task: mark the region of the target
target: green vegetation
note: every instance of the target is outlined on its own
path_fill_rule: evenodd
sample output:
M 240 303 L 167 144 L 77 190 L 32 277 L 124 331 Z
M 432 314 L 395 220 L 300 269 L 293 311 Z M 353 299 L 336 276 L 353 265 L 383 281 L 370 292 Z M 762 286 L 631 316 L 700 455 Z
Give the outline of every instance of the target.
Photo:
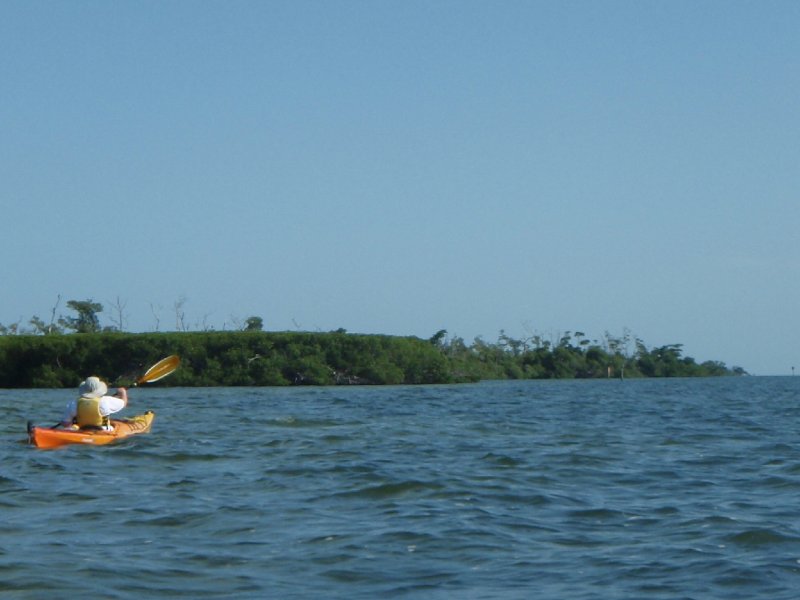
M 698 364 L 693 358 L 682 356 L 682 344 L 674 344 L 648 349 L 640 339 L 632 339 L 629 333 L 619 338 L 606 333 L 604 341 L 588 340 L 582 332 L 566 332 L 554 341 L 548 341 L 537 335 L 525 340 L 515 340 L 501 332 L 497 343 L 489 344 L 477 339 L 468 347 L 460 337 L 446 342 L 446 331 L 440 331 L 430 340 L 448 359 L 454 380 L 504 379 L 569 379 L 578 378 L 703 377 L 747 374 L 741 367 L 728 368 L 722 362 L 708 361 Z
M 351 334 L 342 329 L 327 333 L 291 332 L 264 332 L 261 317 L 249 317 L 237 332 L 186 332 L 181 300 L 175 304 L 177 333 L 122 333 L 124 303 L 117 299 L 115 326 L 102 328 L 98 316 L 104 307 L 91 300 L 66 302 L 76 316 L 56 318 L 57 302 L 48 324 L 35 315 L 29 322 L 33 329 L 0 325 L 0 388 L 48 388 L 75 387 L 85 377 L 94 373 L 120 386 L 134 381 L 150 365 L 167 355 L 178 354 L 183 366 L 165 382 L 173 386 L 249 386 L 460 383 L 491 379 L 535 379 L 630 377 L 691 377 L 747 374 L 739 366 L 729 370 L 723 363 L 710 361 L 699 364 L 690 357 L 683 357 L 681 343 L 650 349 L 627 332 L 620 338 L 606 333 L 602 341 L 590 340 L 581 332 L 567 332 L 548 340 L 538 335 L 515 341 L 502 331 L 496 344 L 477 339 L 469 346 L 460 338 L 449 339 L 443 329 L 426 341 L 415 337 Z
M 435 347 L 426 341 L 416 338 L 330 333 L 268 333 L 256 331 L 237 332 L 188 332 L 133 334 L 113 332 L 41 336 L 19 335 L 0 337 L 0 387 L 11 388 L 40 387 L 73 387 L 89 374 L 96 374 L 123 384 L 131 382 L 150 365 L 170 354 L 179 354 L 183 365 L 163 383 L 174 386 L 264 386 L 356 384 L 419 384 L 451 381 L 447 358 Z
M 421 384 L 469 382 L 487 379 L 595 378 L 613 376 L 642 377 L 714 376 L 745 373 L 740 369 L 729 370 L 722 363 L 710 362 L 699 364 L 689 357 L 682 357 L 680 344 L 647 350 L 642 343 L 633 356 L 626 357 L 622 350 L 610 351 L 591 344 L 576 344 L 566 335 L 556 347 L 545 344 L 534 346 L 502 336 L 495 345 L 478 340 L 469 347 L 459 338 L 447 342 L 441 333 L 426 341 L 413 337 L 350 334 L 341 331 L 324 333 L 242 331 L 234 332 L 187 332 L 135 334 L 114 332 L 44 335 L 0 335 L 0 388 L 75 387 L 86 375 L 97 374 L 119 385 L 129 384 L 149 366 L 170 353 L 182 356 L 182 367 L 162 383 L 173 386 L 259 386 L 369 384 Z

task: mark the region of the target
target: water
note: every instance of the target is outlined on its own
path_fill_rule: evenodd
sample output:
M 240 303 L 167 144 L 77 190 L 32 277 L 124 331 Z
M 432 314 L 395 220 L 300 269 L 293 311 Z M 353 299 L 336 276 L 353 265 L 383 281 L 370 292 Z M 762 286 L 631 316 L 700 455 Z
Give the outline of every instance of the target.
M 56 422 L 68 391 L 0 390 L 5 416 L 0 431 L 0 597 L 15 599 L 91 596 L 98 598 L 416 598 L 675 599 L 796 598 L 800 581 L 800 377 L 681 380 L 542 382 L 491 382 L 463 386 L 316 388 L 136 389 L 128 414 L 152 408 L 157 414 L 153 432 L 111 447 L 73 447 L 49 452 L 23 444 L 25 421 Z

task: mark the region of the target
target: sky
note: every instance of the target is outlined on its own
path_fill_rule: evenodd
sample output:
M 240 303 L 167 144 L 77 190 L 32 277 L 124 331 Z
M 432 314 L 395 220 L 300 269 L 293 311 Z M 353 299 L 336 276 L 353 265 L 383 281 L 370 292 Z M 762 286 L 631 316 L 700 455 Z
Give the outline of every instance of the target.
M 72 315 L 65 302 L 90 299 L 103 305 L 102 324 L 121 318 L 126 331 L 175 331 L 180 312 L 188 329 L 236 330 L 250 315 L 262 317 L 265 330 L 346 331 L 428 337 L 445 328 L 449 337 L 495 342 L 501 331 L 516 339 L 581 331 L 591 340 L 629 332 L 651 348 L 674 343 L 699 362 L 714 359 L 758 375 L 789 375 L 800 360 L 796 337 L 800 326 L 800 3 L 792 1 L 521 1 L 509 0 L 73 1 L 5 0 L 0 4 L 0 324 L 25 326 L 32 316 Z

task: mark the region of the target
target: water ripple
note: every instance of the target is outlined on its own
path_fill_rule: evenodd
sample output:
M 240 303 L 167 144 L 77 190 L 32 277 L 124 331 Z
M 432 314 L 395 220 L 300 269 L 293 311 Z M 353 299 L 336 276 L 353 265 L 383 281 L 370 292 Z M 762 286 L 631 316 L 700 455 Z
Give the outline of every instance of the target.
M 4 522 L 0 535 L 0 595 L 17 598 L 96 596 L 102 598 L 373 598 L 383 596 L 415 598 L 674 599 L 795 598 L 800 579 L 800 541 L 796 505 L 800 482 L 800 453 L 795 424 L 800 416 L 800 379 L 741 378 L 720 380 L 553 382 L 503 382 L 461 386 L 305 389 L 138 390 L 133 401 L 158 413 L 154 433 L 116 447 L 36 451 L 24 444 L 24 423 L 31 418 L 51 419 L 63 399 L 60 391 L 0 392 L 0 398 L 14 398 L 2 427 L 0 499 Z

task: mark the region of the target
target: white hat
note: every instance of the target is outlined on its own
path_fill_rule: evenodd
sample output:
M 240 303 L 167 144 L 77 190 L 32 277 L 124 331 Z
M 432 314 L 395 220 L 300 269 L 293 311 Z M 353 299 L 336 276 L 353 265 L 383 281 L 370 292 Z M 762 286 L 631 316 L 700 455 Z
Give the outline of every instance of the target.
M 106 395 L 107 391 L 107 385 L 97 377 L 93 376 L 88 378 L 79 385 L 79 392 L 82 397 L 91 398 L 99 398 Z

